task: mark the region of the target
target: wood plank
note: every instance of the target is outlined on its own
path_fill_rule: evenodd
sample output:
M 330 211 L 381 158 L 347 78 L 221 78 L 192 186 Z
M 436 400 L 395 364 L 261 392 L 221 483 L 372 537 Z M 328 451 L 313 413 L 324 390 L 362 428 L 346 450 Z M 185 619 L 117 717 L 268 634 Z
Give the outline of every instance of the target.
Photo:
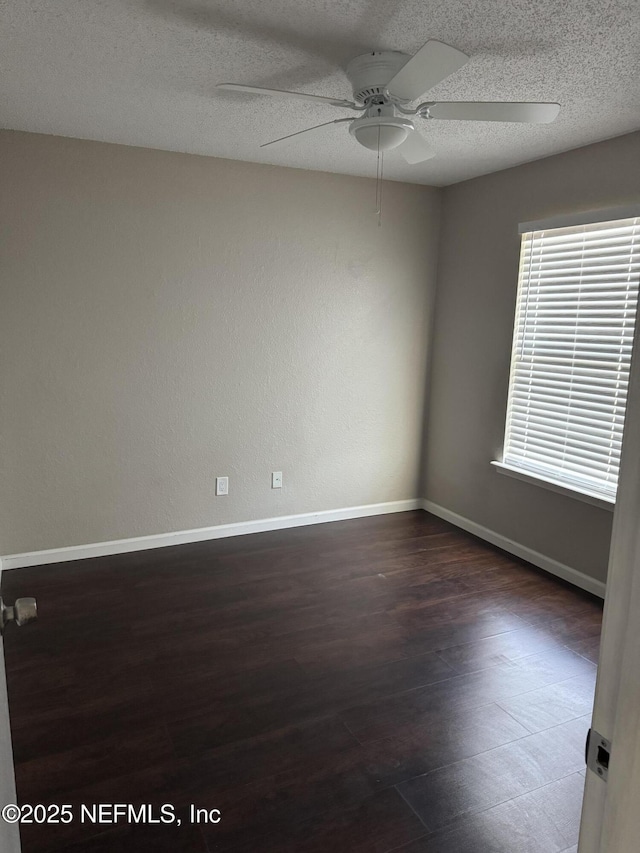
M 469 643 L 440 650 L 438 654 L 444 660 L 459 674 L 473 672 L 511 661 L 516 661 L 522 658 L 557 647 L 557 640 L 546 632 L 534 627 L 527 626 L 521 629 L 477 640 L 473 643 Z
M 579 818 L 582 796 L 583 780 L 573 774 L 538 790 L 512 799 L 490 809 L 474 814 L 463 820 L 453 829 L 446 829 L 430 834 L 415 842 L 397 849 L 397 853 L 566 853 L 577 852 L 577 846 L 567 849 L 567 836 L 574 837 L 576 830 L 576 818 Z
M 537 732 L 582 716 L 587 716 L 592 714 L 596 675 L 595 668 L 592 673 L 588 673 L 551 685 L 500 701 L 499 705 L 530 731 Z
M 460 817 L 473 812 L 483 811 L 577 772 L 584 763 L 584 741 L 589 725 L 588 718 L 582 718 L 524 738 L 432 772 L 399 785 L 398 790 L 421 818 L 427 827 L 433 830 L 452 824 Z
M 593 665 L 585 659 L 566 649 L 560 647 L 521 660 L 498 665 L 489 669 L 438 682 L 428 687 L 414 690 L 351 708 L 340 715 L 350 731 L 362 742 L 387 736 L 401 726 L 422 721 L 428 715 L 451 714 L 455 711 L 461 711 L 504 700 L 535 689 L 593 671 Z
M 289 812 L 289 819 L 282 822 L 275 821 L 264 826 L 244 825 L 229 837 L 225 838 L 214 828 L 203 829 L 204 836 L 211 849 L 236 853 L 254 853 L 258 850 L 264 853 L 325 853 L 332 850 L 353 853 L 384 853 L 421 836 L 426 831 L 419 819 L 394 789 L 388 789 L 368 799 L 351 809 L 334 808 L 320 815 L 301 821 L 297 820 L 295 800 Z

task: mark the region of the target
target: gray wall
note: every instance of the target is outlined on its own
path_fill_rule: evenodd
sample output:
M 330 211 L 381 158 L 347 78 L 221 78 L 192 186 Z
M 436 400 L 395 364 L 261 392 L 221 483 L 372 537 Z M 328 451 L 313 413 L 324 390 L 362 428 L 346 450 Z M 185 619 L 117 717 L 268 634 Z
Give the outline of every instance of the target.
M 395 183 L 385 184 L 383 226 L 377 228 L 374 181 L 38 135 L 2 131 L 0 135 L 0 308 L 0 553 L 5 554 L 179 530 L 244 520 L 419 497 L 419 465 L 431 300 L 434 288 L 441 190 Z M 214 498 L 215 475 L 230 476 L 230 496 Z M 284 471 L 284 490 L 270 490 L 270 471 Z
M 500 455 L 503 440 L 519 257 L 518 223 L 557 214 L 637 202 L 640 198 L 640 134 L 636 133 L 449 187 L 444 198 L 432 357 L 431 388 L 424 469 L 426 498 L 504 536 L 603 581 L 606 576 L 612 513 L 533 485 L 500 475 L 489 464 Z

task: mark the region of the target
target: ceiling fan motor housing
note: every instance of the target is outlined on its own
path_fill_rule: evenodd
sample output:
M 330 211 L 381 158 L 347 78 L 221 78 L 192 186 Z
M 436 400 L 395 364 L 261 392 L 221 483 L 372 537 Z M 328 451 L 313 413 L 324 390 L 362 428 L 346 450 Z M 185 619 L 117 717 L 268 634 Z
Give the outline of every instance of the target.
M 352 86 L 354 99 L 357 103 L 376 102 L 381 103 L 385 102 L 384 92 L 387 85 L 411 57 L 403 52 L 395 51 L 383 51 L 381 52 L 373 52 L 359 56 L 352 60 L 347 67 L 346 72 Z

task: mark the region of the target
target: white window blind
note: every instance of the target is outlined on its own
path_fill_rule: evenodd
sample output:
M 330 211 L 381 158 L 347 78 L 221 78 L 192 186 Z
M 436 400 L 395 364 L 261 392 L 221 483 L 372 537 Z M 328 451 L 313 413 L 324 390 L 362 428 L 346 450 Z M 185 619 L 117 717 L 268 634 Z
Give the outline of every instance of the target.
M 523 232 L 503 464 L 593 494 L 615 499 L 640 275 L 640 216 L 629 218 L 534 231 Z

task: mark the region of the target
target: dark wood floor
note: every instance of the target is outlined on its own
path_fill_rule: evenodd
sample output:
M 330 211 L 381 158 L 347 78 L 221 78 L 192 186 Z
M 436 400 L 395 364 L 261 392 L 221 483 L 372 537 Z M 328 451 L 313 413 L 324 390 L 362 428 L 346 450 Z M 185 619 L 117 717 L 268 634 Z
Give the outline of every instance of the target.
M 37 595 L 41 617 L 35 625 L 7 632 L 5 646 L 19 801 L 32 803 L 87 804 L 97 803 L 176 804 L 182 826 L 67 825 L 22 827 L 24 852 L 223 851 L 301 853 L 550 853 L 575 850 L 584 777 L 583 745 L 590 718 L 601 617 L 600 602 L 420 511 L 8 572 L 3 575 L 3 596 Z M 186 805 L 222 810 L 219 825 L 190 825 Z

